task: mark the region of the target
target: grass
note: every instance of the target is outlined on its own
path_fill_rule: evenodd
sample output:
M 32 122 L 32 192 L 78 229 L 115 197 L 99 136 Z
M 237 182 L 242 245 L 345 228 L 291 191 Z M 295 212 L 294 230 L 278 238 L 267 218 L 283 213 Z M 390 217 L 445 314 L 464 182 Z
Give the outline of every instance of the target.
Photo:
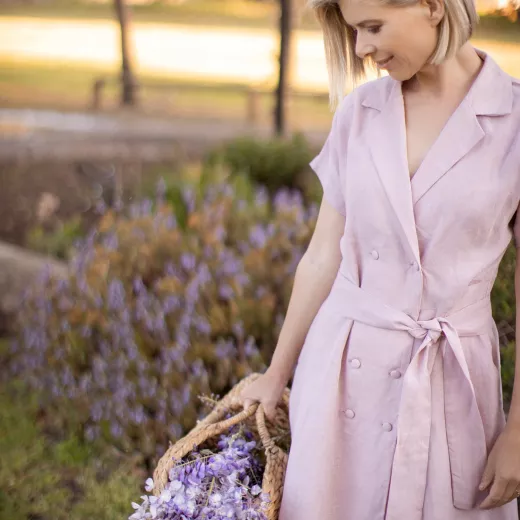
M 109 68 L 53 63 L 25 61 L 0 57 L 0 107 L 23 107 L 68 110 L 89 110 L 92 97 L 92 86 L 97 77 L 104 76 L 115 78 L 117 73 Z M 243 121 L 247 114 L 247 98 L 237 85 L 216 83 L 210 85 L 185 81 L 165 76 L 142 75 L 138 78 L 144 86 L 140 100 L 140 111 L 145 114 L 190 119 L 219 119 L 231 121 Z M 294 98 L 291 120 L 291 124 L 294 129 L 309 128 L 326 129 L 330 123 L 331 116 L 325 96 Z M 259 123 L 268 126 L 271 122 L 273 107 L 273 95 L 260 95 L 259 100 Z M 110 112 L 118 111 L 118 88 L 114 83 L 107 86 L 104 96 L 103 110 Z
M 0 396 L 0 449 L 2 460 L 0 467 L 0 520 L 26 520 L 30 519 L 47 520 L 108 520 L 127 518 L 132 512 L 131 503 L 140 497 L 144 476 L 128 462 L 112 454 L 102 453 L 97 447 L 84 443 L 72 435 L 61 438 L 51 438 L 39 427 L 36 400 L 36 396 L 28 391 L 21 381 L 2 381 Z M 4 341 L 2 349 L 6 348 Z
M 478 39 L 498 42 L 515 43 L 520 43 L 520 23 L 518 22 L 514 23 L 502 16 L 494 15 L 490 15 L 486 16 L 482 16 L 474 37 Z

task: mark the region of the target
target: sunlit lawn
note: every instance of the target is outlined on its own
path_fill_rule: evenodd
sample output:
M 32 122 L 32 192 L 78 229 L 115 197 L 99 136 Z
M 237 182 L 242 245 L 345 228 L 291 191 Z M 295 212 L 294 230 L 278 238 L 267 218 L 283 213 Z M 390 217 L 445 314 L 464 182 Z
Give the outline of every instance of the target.
M 96 78 L 103 76 L 115 79 L 116 71 L 105 68 L 74 66 L 67 64 L 20 61 L 0 58 L 0 107 L 24 107 L 69 110 L 89 110 L 92 98 L 92 87 Z M 139 110 L 146 114 L 195 119 L 200 118 L 235 120 L 245 120 L 247 113 L 247 97 L 238 86 L 215 83 L 210 85 L 187 83 L 174 78 L 140 75 L 139 80 L 144 86 L 139 101 Z M 305 128 L 326 129 L 330 123 L 331 116 L 326 98 L 322 95 L 317 97 L 296 98 L 293 102 L 291 120 L 293 129 Z M 262 94 L 259 98 L 259 123 L 270 125 L 272 118 L 274 95 Z M 102 110 L 113 111 L 118 109 L 119 103 L 118 87 L 111 82 L 104 93 Z

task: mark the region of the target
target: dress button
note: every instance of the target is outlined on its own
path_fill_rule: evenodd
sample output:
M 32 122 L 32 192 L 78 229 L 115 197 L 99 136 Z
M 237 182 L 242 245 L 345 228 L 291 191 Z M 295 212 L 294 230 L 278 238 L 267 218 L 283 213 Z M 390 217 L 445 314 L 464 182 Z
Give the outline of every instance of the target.
M 382 422 L 382 427 L 384 431 L 390 432 L 393 428 L 392 424 L 387 422 L 383 423 Z
M 356 358 L 353 358 L 350 363 L 353 369 L 354 368 L 360 368 L 361 364 L 360 360 Z
M 393 370 L 390 372 L 390 376 L 395 379 L 399 379 L 401 376 L 402 375 L 400 371 L 398 370 Z
M 348 408 L 345 412 L 346 417 L 351 419 L 355 417 L 355 412 L 353 410 L 349 409 Z
M 379 259 L 379 255 L 378 251 L 374 250 L 371 252 L 371 256 L 376 260 Z
M 417 262 L 413 261 L 410 265 L 417 271 L 420 271 L 420 267 Z

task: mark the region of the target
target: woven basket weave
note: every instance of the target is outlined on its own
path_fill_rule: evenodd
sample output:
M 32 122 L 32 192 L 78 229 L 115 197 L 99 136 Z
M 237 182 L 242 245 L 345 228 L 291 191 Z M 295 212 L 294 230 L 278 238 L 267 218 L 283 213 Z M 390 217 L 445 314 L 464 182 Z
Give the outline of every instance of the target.
M 229 393 L 220 400 L 212 411 L 191 430 L 187 435 L 171 445 L 159 461 L 153 475 L 155 496 L 159 496 L 168 482 L 169 471 L 175 464 L 175 459 L 181 459 L 193 450 L 193 446 L 207 445 L 218 441 L 218 436 L 236 424 L 244 423 L 254 436 L 257 442 L 261 441 L 265 453 L 266 461 L 262 481 L 262 492 L 269 494 L 270 503 L 266 513 L 268 520 L 277 520 L 282 497 L 284 480 L 287 461 L 287 449 L 282 449 L 281 444 L 287 444 L 290 434 L 288 409 L 289 403 L 289 388 L 285 389 L 281 400 L 277 407 L 274 421 L 266 420 L 262 404 L 255 403 L 245 411 L 240 403 L 240 394 L 243 388 L 258 378 L 261 374 L 251 374 L 232 388 Z M 229 413 L 234 414 L 229 419 L 223 419 Z M 285 443 L 278 440 L 286 437 Z

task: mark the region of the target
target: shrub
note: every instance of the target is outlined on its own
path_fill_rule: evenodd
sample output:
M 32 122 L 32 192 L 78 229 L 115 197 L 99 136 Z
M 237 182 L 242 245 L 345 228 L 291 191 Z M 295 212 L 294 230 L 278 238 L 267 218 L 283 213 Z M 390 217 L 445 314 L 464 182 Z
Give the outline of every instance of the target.
M 69 253 L 76 241 L 80 239 L 84 234 L 83 224 L 80 217 L 76 216 L 60 224 L 54 229 L 48 231 L 44 225 L 38 225 L 28 231 L 27 244 L 29 248 L 41 253 L 66 260 Z
M 302 134 L 295 134 L 290 140 L 279 138 L 275 138 L 268 140 L 260 140 L 249 137 L 238 139 L 211 153 L 206 160 L 206 168 L 213 169 L 218 165 L 228 168 L 233 175 L 242 173 L 248 175 L 254 183 L 265 187 L 271 195 L 283 187 L 300 190 L 307 202 L 316 201 L 318 185 L 309 167 L 309 163 L 314 155 L 308 143 Z
M 103 439 L 126 451 L 134 451 L 150 460 L 163 452 L 169 440 L 174 440 L 193 427 L 203 408 L 195 396 L 202 394 L 222 394 L 251 371 L 263 370 L 275 346 L 291 290 L 292 275 L 310 237 L 316 219 L 316 208 L 304 209 L 300 195 L 281 190 L 271 203 L 264 190 L 249 190 L 255 200 L 250 204 L 238 194 L 243 178 L 238 178 L 235 184 L 225 182 L 209 183 L 198 191 L 194 185 L 171 191 L 160 188 L 156 201 L 147 200 L 130 208 L 128 215 L 108 211 L 78 249 L 70 263 L 70 277 L 62 281 L 44 277 L 41 285 L 30 290 L 21 314 L 19 338 L 13 349 L 12 367 L 40 391 L 45 417 L 57 428 L 74 428 L 76 435 Z M 164 202 L 167 197 L 177 200 L 174 207 Z
M 501 351 L 501 367 L 505 410 L 508 411 L 511 400 L 514 380 L 515 366 L 515 339 L 516 317 L 515 279 L 516 259 L 516 251 L 513 243 L 511 243 L 502 260 L 496 281 L 493 288 L 492 295 L 493 314 L 496 321 L 500 337 Z

